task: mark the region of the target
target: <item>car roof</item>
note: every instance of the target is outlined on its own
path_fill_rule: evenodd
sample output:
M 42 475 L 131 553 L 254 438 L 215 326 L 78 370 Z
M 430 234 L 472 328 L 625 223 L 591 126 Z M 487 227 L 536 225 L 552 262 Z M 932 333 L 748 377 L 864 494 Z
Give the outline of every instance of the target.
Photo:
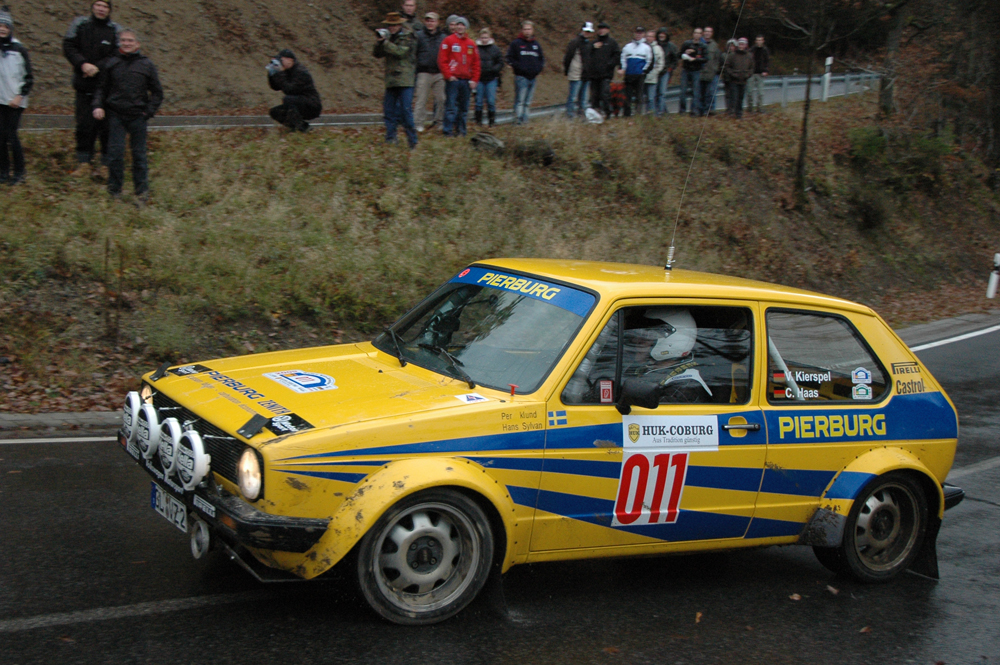
M 500 258 L 477 262 L 477 265 L 533 274 L 546 279 L 571 283 L 594 291 L 612 300 L 622 297 L 680 297 L 759 300 L 784 302 L 790 304 L 840 309 L 873 315 L 871 308 L 847 300 L 791 287 L 704 272 L 676 269 L 668 271 L 661 266 L 649 266 L 620 263 L 551 259 L 535 259 Z

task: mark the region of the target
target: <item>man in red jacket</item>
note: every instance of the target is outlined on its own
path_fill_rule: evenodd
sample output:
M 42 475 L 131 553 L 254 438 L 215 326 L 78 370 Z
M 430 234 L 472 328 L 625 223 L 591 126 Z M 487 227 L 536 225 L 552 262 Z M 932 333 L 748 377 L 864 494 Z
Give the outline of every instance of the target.
M 439 68 L 446 81 L 446 104 L 443 128 L 444 135 L 449 136 L 466 135 L 466 119 L 470 98 L 479 81 L 481 68 L 477 44 L 466 33 L 469 27 L 469 21 L 463 17 L 452 15 L 447 20 L 448 26 L 452 34 L 445 38 L 438 54 L 438 62 Z

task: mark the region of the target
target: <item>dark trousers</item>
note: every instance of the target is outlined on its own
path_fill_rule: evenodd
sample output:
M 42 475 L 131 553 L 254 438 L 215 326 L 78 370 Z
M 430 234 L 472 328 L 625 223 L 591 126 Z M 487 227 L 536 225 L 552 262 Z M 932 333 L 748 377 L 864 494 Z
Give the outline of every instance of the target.
M 76 152 L 76 158 L 79 163 L 90 163 L 94 155 L 96 142 L 100 139 L 102 157 L 101 162 L 107 164 L 109 133 L 109 124 L 107 118 L 103 120 L 98 120 L 93 117 L 93 92 L 76 91 L 75 96 Z
M 637 75 L 625 75 L 625 91 L 624 116 L 629 118 L 632 114 L 633 104 L 637 114 L 639 113 L 645 75 L 641 74 Z
M 17 134 L 19 124 L 23 109 L 2 105 L 0 109 L 0 177 L 6 179 L 10 174 L 10 164 L 8 152 L 8 145 L 13 158 L 13 177 L 23 176 L 25 172 L 25 162 L 22 147 Z
M 386 131 L 386 142 L 395 143 L 397 139 L 397 127 L 402 124 L 406 134 L 409 146 L 413 148 L 417 143 L 417 135 L 413 118 L 412 107 L 414 91 L 414 87 L 393 87 L 385 89 L 383 108 Z
M 612 80 L 609 78 L 590 80 L 590 107 L 600 111 L 607 117 L 610 117 L 612 113 L 610 84 Z
M 743 104 L 746 88 L 746 82 L 728 82 L 726 85 L 726 99 L 727 113 L 737 118 L 741 118 L 743 113 Z
M 306 120 L 310 120 L 319 116 L 322 109 L 312 100 L 303 96 L 285 95 L 281 105 L 271 108 L 269 114 L 274 120 L 291 129 L 298 129 Z
M 467 123 L 466 119 L 471 96 L 471 89 L 469 80 L 458 79 L 454 81 L 446 81 L 446 105 L 442 133 L 447 136 L 465 136 L 467 132 Z
M 121 194 L 124 182 L 124 162 L 126 134 L 129 138 L 132 158 L 132 171 L 134 190 L 137 195 L 145 194 L 148 190 L 147 137 L 147 120 L 144 116 L 132 117 L 123 116 L 111 111 L 107 111 L 109 133 L 107 158 L 109 167 L 108 190 L 110 194 Z

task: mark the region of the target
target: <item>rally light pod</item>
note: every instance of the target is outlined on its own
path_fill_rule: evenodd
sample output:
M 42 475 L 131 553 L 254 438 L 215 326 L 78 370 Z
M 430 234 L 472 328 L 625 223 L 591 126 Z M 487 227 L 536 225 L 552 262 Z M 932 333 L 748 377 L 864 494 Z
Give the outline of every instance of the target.
M 175 456 L 175 471 L 184 489 L 188 491 L 193 491 L 209 472 L 211 459 L 210 455 L 206 454 L 201 436 L 194 430 L 189 430 L 184 432 L 176 449 Z
M 161 466 L 165 475 L 168 476 L 175 472 L 177 456 L 177 450 L 183 435 L 183 430 L 179 421 L 175 418 L 167 418 L 161 426 L 159 442 L 157 450 Z
M 142 404 L 136 418 L 136 442 L 143 457 L 148 460 L 155 456 L 160 438 L 160 425 L 158 415 L 155 408 L 150 404 Z
M 135 441 L 137 419 L 138 413 L 141 406 L 141 399 L 138 391 L 130 391 L 126 396 L 122 414 L 123 433 L 130 444 Z

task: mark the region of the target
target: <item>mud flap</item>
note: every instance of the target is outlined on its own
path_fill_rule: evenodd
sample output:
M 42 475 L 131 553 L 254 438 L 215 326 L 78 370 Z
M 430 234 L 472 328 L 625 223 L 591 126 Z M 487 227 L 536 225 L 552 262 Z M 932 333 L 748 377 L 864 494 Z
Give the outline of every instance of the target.
M 478 596 L 473 602 L 470 608 L 500 618 L 506 618 L 508 614 L 503 588 L 502 566 L 498 563 L 494 563 L 487 581 Z
M 940 579 L 936 549 L 936 541 L 941 524 L 941 520 L 934 516 L 929 521 L 921 548 L 909 569 L 913 573 L 936 580 Z

